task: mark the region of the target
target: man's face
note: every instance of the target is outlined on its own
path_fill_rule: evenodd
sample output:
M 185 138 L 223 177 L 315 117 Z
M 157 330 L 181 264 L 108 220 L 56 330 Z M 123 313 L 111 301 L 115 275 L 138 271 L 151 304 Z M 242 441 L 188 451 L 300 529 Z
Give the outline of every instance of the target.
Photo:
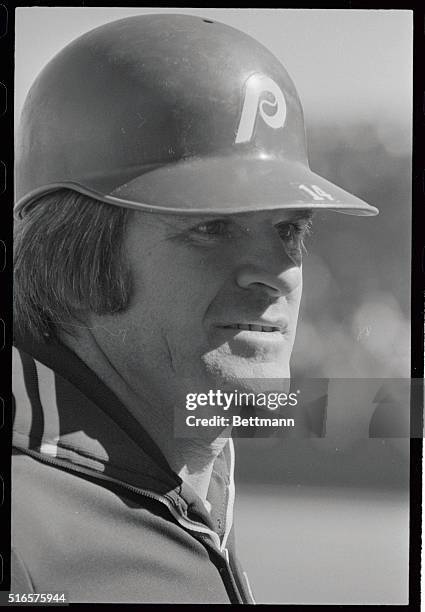
M 170 398 L 183 397 L 184 393 L 215 388 L 254 388 L 254 379 L 289 378 L 289 361 L 293 346 L 302 290 L 302 240 L 308 230 L 310 216 L 307 210 L 251 213 L 213 217 L 176 216 L 135 212 L 127 230 L 125 249 L 133 279 L 133 293 L 129 308 L 121 314 L 105 317 L 95 323 L 110 331 L 100 336 L 101 343 L 112 363 L 133 390 L 165 402 Z M 124 341 L 116 340 L 120 330 L 125 330 Z

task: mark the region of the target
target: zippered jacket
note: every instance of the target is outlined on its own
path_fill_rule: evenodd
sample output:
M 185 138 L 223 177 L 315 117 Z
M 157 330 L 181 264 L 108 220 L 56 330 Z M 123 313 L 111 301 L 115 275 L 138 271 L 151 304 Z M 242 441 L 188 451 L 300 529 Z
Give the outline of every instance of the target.
M 231 439 L 215 462 L 208 494 L 211 509 L 209 513 L 193 489 L 173 472 L 159 449 L 138 422 L 112 392 L 72 351 L 57 343 L 41 344 L 21 340 L 13 350 L 14 419 L 12 473 L 12 592 L 39 593 L 64 592 L 69 602 L 184 603 L 254 603 L 247 577 L 236 559 L 232 523 L 234 493 L 233 472 L 234 467 L 233 448 Z

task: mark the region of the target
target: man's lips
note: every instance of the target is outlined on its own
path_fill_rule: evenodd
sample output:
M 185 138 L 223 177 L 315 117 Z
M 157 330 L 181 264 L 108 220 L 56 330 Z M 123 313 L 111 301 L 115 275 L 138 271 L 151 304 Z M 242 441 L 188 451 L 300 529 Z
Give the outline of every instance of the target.
M 242 322 L 238 322 L 220 323 L 215 326 L 222 329 L 231 329 L 235 330 L 255 332 L 270 333 L 277 332 L 282 334 L 286 332 L 288 327 L 288 322 L 285 320 L 278 320 L 280 321 L 267 322 L 269 321 Z

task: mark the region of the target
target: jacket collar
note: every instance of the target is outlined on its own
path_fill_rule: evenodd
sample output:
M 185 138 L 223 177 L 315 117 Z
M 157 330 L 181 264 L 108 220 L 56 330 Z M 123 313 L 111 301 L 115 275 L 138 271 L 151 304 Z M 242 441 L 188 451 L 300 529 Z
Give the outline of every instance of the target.
M 220 527 L 223 522 L 223 517 L 214 520 L 214 508 L 217 504 L 223 507 L 223 497 L 227 499 L 226 523 L 230 522 L 233 502 L 233 448 L 231 439 L 216 460 L 208 496 L 212 504 L 213 511 L 210 515 L 193 489 L 173 472 L 157 445 L 111 390 L 68 348 L 56 342 L 44 344 L 21 338 L 13 349 L 13 390 L 15 401 L 13 444 L 23 451 L 27 450 L 45 457 L 54 458 L 64 465 L 79 467 L 112 479 L 161 495 L 183 512 L 189 512 L 199 521 L 216 531 L 228 531 L 229 525 Z M 216 497 L 221 497 L 219 504 L 213 502 Z

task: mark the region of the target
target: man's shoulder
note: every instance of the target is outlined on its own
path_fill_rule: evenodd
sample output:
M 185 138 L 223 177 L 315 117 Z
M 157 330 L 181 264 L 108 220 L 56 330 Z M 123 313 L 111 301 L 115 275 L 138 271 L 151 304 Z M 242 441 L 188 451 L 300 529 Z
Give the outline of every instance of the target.
M 94 481 L 43 463 L 23 453 L 13 455 L 12 544 L 21 569 L 24 564 L 26 574 L 38 590 L 67 591 L 72 601 L 139 601 L 162 602 L 203 601 L 210 591 L 211 602 L 228 602 L 227 595 L 204 546 L 172 520 L 163 505 L 147 497 L 136 497 L 117 490 L 109 484 Z
M 101 474 L 80 473 L 77 465 L 74 469 L 64 464 L 64 468 L 53 462 L 51 466 L 47 457 L 38 458 L 17 450 L 12 455 L 12 500 L 14 514 L 27 513 L 31 515 L 33 525 L 36 516 L 42 522 L 51 526 L 53 521 L 62 529 L 72 516 L 83 518 L 86 526 L 90 527 L 90 519 L 97 523 L 97 528 L 101 527 L 102 508 L 105 522 L 113 522 L 117 525 L 121 520 L 127 520 L 126 509 L 130 512 L 137 507 L 139 527 L 147 515 L 155 516 L 158 522 L 169 521 L 169 514 L 167 510 L 162 511 L 162 505 L 148 496 L 136 495 L 108 479 L 103 480 Z M 155 520 L 149 518 L 148 523 L 151 528 L 155 528 Z M 160 529 L 164 534 L 164 528 L 162 524 Z

